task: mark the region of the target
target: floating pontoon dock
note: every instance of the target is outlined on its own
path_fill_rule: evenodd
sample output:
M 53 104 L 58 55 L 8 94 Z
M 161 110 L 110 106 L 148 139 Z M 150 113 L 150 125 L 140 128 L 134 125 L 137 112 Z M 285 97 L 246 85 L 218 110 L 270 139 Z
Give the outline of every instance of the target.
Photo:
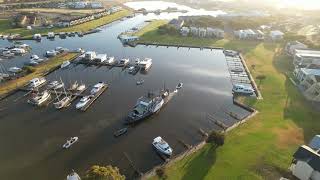
M 98 96 L 99 98 L 100 96 L 109 86 L 107 83 L 100 91 L 96 93 L 92 99 L 83 107 L 82 106 L 81 111 L 86 111 L 92 104 L 97 98 L 98 100 Z

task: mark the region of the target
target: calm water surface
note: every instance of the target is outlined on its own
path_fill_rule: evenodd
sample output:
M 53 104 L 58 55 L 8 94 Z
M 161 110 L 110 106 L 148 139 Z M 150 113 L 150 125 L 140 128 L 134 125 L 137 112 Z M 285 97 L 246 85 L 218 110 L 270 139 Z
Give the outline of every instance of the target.
M 10 60 L 5 60 L 1 62 L 5 67 L 16 66 L 21 66 L 28 61 L 30 54 L 42 54 L 47 50 L 60 46 L 72 49 L 80 47 L 114 56 L 118 58 L 126 57 L 131 58 L 140 58 L 149 57 L 153 59 L 153 65 L 148 74 L 138 74 L 133 76 L 120 68 L 114 68 L 77 65 L 69 69 L 59 70 L 48 75 L 47 79 L 52 80 L 61 78 L 65 82 L 81 81 L 91 86 L 101 80 L 110 83 L 110 87 L 85 113 L 77 111 L 74 103 L 69 107 L 60 111 L 56 110 L 51 103 L 48 107 L 36 108 L 27 103 L 25 98 L 19 99 L 24 93 L 20 92 L 0 102 L 0 179 L 28 179 L 32 180 L 43 179 L 55 180 L 64 178 L 72 168 L 81 174 L 89 167 L 94 164 L 118 166 L 125 175 L 130 179 L 133 172 L 123 154 L 125 151 L 140 171 L 144 172 L 161 163 L 162 159 L 156 154 L 151 145 L 153 138 L 160 135 L 173 147 L 175 155 L 185 150 L 178 140 L 182 140 L 189 144 L 196 144 L 202 139 L 197 130 L 201 128 L 207 131 L 217 127 L 205 118 L 206 113 L 213 114 L 229 125 L 237 121 L 227 116 L 224 111 L 234 111 L 244 116 L 249 113 L 232 104 L 231 83 L 224 55 L 221 50 L 205 50 L 182 48 L 151 47 L 139 46 L 135 48 L 124 47 L 116 38 L 118 34 L 131 28 L 148 19 L 161 18 L 169 18 L 168 14 L 157 16 L 151 14 L 147 16 L 140 15 L 133 18 L 107 25 L 101 33 L 92 34 L 81 38 L 68 38 L 64 40 L 57 38 L 53 42 L 45 39 L 40 43 L 29 41 L 24 42 L 32 46 L 32 52 L 28 55 Z M 179 82 L 183 82 L 184 86 L 163 109 L 160 113 L 134 127 L 130 128 L 127 134 L 117 139 L 113 137 L 113 132 L 123 126 L 123 119 L 132 108 L 139 97 L 146 94 L 146 92 L 159 90 L 164 85 L 173 90 Z M 68 150 L 62 150 L 61 146 L 70 136 L 77 136 L 81 139 Z M 136 86 L 136 81 L 142 78 L 146 81 L 142 86 Z M 9 45 L 8 41 L 0 41 L 1 46 Z M 176 16 L 180 14 L 172 14 Z

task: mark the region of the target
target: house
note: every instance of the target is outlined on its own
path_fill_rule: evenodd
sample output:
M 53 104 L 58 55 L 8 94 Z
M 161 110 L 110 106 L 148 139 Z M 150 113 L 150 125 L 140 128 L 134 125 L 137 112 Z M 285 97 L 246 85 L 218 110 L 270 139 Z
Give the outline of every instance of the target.
M 305 145 L 301 145 L 298 149 L 294 154 L 292 163 L 289 169 L 291 170 L 292 174 L 296 177 L 301 180 L 320 180 L 320 157 L 319 150 L 315 150 Z
M 190 31 L 193 36 L 198 36 L 199 33 L 199 29 L 196 27 L 190 27 Z
M 181 28 L 184 24 L 184 20 L 174 19 L 172 19 L 169 23 L 169 25 L 173 25 L 172 26 L 176 28 L 174 29 L 180 30 L 178 29 L 182 29 Z
M 247 29 L 245 30 L 239 30 L 234 32 L 235 36 L 240 39 L 255 39 L 257 38 L 257 34 L 251 29 Z
M 188 36 L 190 32 L 190 29 L 187 27 L 182 27 L 180 31 L 181 35 L 184 36 Z
M 292 42 L 288 42 L 285 47 L 285 50 L 288 55 L 293 56 L 295 54 L 295 50 L 304 49 L 308 49 L 308 46 L 298 41 L 294 41 Z
M 308 100 L 313 101 L 320 102 L 320 69 L 313 69 L 302 68 L 294 70 L 294 74 L 295 76 L 299 82 L 299 86 L 302 88 L 303 94 Z
M 203 38 L 207 36 L 206 32 L 207 34 L 207 32 L 205 28 L 199 28 L 198 34 L 199 32 L 198 36 Z
M 207 30 L 207 37 L 222 38 L 224 38 L 224 31 L 221 29 L 216 28 L 212 28 L 208 27 Z
M 270 38 L 274 41 L 282 40 L 284 35 L 284 33 L 280 31 L 276 30 L 277 31 L 271 31 L 270 34 Z
M 294 52 L 294 58 L 293 62 L 294 66 L 307 67 L 311 65 L 320 65 L 320 51 L 312 50 L 307 50 L 295 49 Z

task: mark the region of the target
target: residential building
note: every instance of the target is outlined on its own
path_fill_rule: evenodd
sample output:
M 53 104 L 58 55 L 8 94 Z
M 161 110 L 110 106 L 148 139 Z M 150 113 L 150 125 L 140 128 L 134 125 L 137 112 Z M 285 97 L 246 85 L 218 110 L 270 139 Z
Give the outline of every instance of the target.
M 172 19 L 169 23 L 169 25 L 171 25 L 177 29 L 177 30 L 181 29 L 184 24 L 184 20 L 174 19 Z
M 198 33 L 199 33 L 198 36 L 203 38 L 207 36 L 206 32 L 207 34 L 207 32 L 205 28 L 199 28 Z
M 288 42 L 285 47 L 285 49 L 288 55 L 293 56 L 295 54 L 295 50 L 304 49 L 308 49 L 308 46 L 298 41 L 294 41 L 292 42 Z
M 278 30 L 274 31 L 271 31 L 270 34 L 270 38 L 274 41 L 282 40 L 284 35 L 284 33 Z
M 257 40 L 264 40 L 265 38 L 265 32 L 264 34 L 261 30 L 257 30 L 256 33 L 257 37 L 256 35 Z
M 256 39 L 257 37 L 257 33 L 256 33 L 251 29 L 248 29 L 244 30 L 239 30 L 234 32 L 235 36 L 240 39 Z
M 291 165 L 290 168 L 291 171 L 294 176 L 301 180 L 320 180 L 320 157 L 319 150 L 315 150 L 305 145 L 301 145 L 298 149 L 294 154 L 293 156 L 293 160 Z
M 196 27 L 190 27 L 190 31 L 193 36 L 198 36 L 199 33 L 199 29 Z
M 307 67 L 311 65 L 320 65 L 320 51 L 310 50 L 305 50 L 295 49 L 294 52 L 294 58 L 293 63 L 296 67 L 298 66 L 303 67 Z
M 224 31 L 221 29 L 216 28 L 212 28 L 208 27 L 207 30 L 207 37 L 223 38 L 224 38 Z
M 103 8 L 103 6 L 101 2 L 92 2 L 88 5 L 93 9 L 99 9 Z
M 182 27 L 180 31 L 181 35 L 184 36 L 188 36 L 190 32 L 190 29 L 187 27 Z
M 313 101 L 320 102 L 320 69 L 315 69 L 299 68 L 294 71 L 294 74 L 297 79 L 299 82 L 299 86 L 302 88 L 303 94 L 308 100 Z

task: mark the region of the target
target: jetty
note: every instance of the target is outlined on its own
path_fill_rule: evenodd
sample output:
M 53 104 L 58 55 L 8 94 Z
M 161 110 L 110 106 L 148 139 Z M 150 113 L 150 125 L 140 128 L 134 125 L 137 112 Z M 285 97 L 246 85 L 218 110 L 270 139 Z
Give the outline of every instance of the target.
M 101 90 L 96 93 L 92 99 L 91 97 L 91 99 L 85 106 L 80 109 L 80 110 L 84 112 L 85 111 L 92 105 L 94 101 L 98 99 L 102 93 L 106 91 L 107 88 L 108 90 L 109 85 L 107 84 L 102 88 L 101 89 Z

